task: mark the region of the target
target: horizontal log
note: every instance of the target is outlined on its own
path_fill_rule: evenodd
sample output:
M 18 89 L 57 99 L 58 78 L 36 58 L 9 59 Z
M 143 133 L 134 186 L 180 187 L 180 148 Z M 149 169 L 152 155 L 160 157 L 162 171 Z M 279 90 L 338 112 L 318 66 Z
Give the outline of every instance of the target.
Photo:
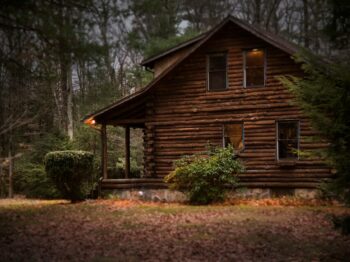
M 120 179 L 109 179 L 107 178 L 102 180 L 102 183 L 136 183 L 152 183 L 162 181 L 162 179 L 160 178 L 138 178 Z
M 239 187 L 256 188 L 318 188 L 320 184 L 321 183 L 303 182 L 284 183 L 282 182 L 253 182 L 251 183 L 247 182 L 245 183 L 241 183 L 240 182 Z
M 167 185 L 164 183 L 143 183 L 145 184 L 140 183 L 134 184 L 136 183 L 132 183 L 130 184 L 102 184 L 101 187 L 103 189 L 123 189 L 142 188 L 147 188 L 151 189 L 162 188 L 167 188 Z

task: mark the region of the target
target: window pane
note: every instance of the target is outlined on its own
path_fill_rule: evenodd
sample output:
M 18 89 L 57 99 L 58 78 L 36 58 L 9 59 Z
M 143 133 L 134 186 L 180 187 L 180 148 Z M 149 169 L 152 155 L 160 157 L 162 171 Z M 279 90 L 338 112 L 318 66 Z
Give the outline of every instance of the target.
M 212 55 L 214 56 L 209 56 L 209 69 L 210 71 L 215 70 L 226 70 L 226 55 Z
M 263 67 L 264 65 L 264 51 L 260 49 L 253 49 L 251 50 L 246 52 L 246 67 L 257 66 L 259 67 Z
M 297 153 L 298 145 L 297 140 L 280 140 L 279 143 L 279 159 L 296 158 L 297 158 Z
M 259 86 L 264 85 L 264 68 L 250 68 L 252 69 L 247 68 L 246 71 L 246 86 Z
M 280 122 L 279 121 L 278 126 L 279 136 L 278 134 L 279 139 L 297 139 L 298 133 L 298 122 L 294 121 L 290 121 L 288 122 Z
M 224 125 L 224 142 L 226 147 L 229 143 L 230 144 L 232 145 L 234 149 L 239 150 L 243 149 L 243 125 L 241 124 L 228 124 Z
M 221 90 L 226 88 L 226 71 L 221 71 L 217 72 L 209 72 L 209 90 Z
M 298 147 L 299 139 L 298 134 L 299 122 L 297 121 L 283 121 L 278 123 L 278 155 L 279 159 L 294 159 L 298 158 Z

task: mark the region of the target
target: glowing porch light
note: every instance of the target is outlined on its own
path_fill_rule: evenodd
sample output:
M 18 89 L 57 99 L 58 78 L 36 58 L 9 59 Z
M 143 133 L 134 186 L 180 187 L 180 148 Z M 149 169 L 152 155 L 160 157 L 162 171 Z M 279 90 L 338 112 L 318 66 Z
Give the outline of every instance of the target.
M 96 123 L 96 122 L 93 118 L 89 118 L 90 119 L 86 119 L 84 122 L 85 124 L 90 125 L 95 125 Z

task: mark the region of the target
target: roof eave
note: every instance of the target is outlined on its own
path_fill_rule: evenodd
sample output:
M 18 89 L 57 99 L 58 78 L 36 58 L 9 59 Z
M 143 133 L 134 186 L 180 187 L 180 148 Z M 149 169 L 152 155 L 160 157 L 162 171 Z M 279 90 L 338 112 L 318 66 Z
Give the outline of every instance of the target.
M 186 41 L 179 44 L 166 50 L 161 53 L 150 57 L 144 60 L 139 64 L 142 66 L 144 66 L 149 68 L 153 68 L 154 64 L 155 61 L 172 53 L 186 47 L 192 45 L 190 44 L 194 44 L 204 38 L 207 33 L 208 32 L 206 32 Z

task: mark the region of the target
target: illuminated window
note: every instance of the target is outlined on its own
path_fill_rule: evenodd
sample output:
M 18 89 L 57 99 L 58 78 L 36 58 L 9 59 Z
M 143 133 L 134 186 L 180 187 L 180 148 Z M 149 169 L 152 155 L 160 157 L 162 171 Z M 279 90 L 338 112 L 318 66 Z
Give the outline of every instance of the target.
M 207 72 L 208 82 L 208 90 L 212 91 L 221 90 L 225 90 L 227 87 L 227 58 L 226 54 L 211 54 L 213 55 L 208 55 L 208 63 L 207 67 L 208 73 Z
M 278 160 L 289 159 L 298 159 L 299 141 L 299 121 L 279 121 L 277 124 L 277 139 L 278 137 L 277 145 Z
M 243 123 L 229 123 L 231 124 L 226 124 L 224 125 L 223 136 L 223 143 L 224 147 L 227 147 L 230 143 L 235 150 L 239 151 L 244 149 L 244 132 Z
M 244 87 L 264 86 L 265 84 L 265 51 L 262 49 L 251 49 L 244 52 Z

